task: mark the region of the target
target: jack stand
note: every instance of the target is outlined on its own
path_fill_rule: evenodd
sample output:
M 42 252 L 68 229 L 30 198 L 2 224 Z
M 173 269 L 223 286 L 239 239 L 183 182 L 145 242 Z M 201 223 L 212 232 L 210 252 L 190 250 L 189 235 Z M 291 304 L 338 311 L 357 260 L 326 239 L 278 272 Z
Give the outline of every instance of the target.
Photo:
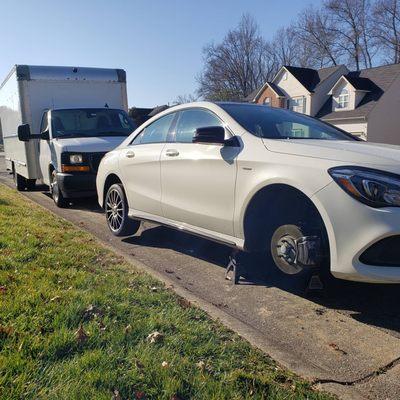
M 324 290 L 324 286 L 319 275 L 320 274 L 313 274 L 310 279 L 307 287 L 306 292 L 309 294 L 315 294 L 320 293 Z
M 234 285 L 239 283 L 240 278 L 241 274 L 241 264 L 239 260 L 240 251 L 238 250 L 233 250 L 232 254 L 229 257 L 229 261 L 227 266 L 225 275 L 225 279 L 231 281 Z

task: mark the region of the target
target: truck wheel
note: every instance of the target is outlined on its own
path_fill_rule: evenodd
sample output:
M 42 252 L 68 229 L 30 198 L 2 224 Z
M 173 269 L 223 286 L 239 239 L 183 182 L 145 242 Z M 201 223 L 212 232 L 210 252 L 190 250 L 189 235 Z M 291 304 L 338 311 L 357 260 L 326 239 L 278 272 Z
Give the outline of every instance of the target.
M 118 236 L 129 236 L 134 234 L 140 229 L 140 221 L 135 220 L 128 218 L 128 205 L 125 193 L 122 184 L 114 184 L 108 189 L 105 200 L 105 205 L 104 205 L 107 224 L 113 235 Z
M 51 174 L 51 182 L 50 189 L 52 197 L 56 205 L 61 208 L 65 208 L 68 204 L 68 203 L 62 194 L 61 190 L 59 188 L 57 179 L 57 175 L 55 170 L 53 170 Z
M 18 191 L 23 191 L 25 190 L 27 186 L 27 182 L 26 178 L 15 172 L 15 170 L 13 170 L 13 177 L 15 186 Z

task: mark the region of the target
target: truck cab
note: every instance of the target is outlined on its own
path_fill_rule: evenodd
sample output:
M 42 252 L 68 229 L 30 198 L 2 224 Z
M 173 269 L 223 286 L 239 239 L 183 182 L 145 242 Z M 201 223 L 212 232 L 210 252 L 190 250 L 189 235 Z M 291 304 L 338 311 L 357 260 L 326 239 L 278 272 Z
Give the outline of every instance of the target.
M 49 186 L 54 200 L 58 206 L 64 206 L 71 199 L 92 196 L 96 196 L 96 173 L 100 161 L 105 154 L 119 145 L 121 141 L 135 129 L 135 125 L 124 110 L 105 108 L 73 108 L 69 109 L 57 109 L 47 110 L 42 114 L 39 137 L 32 140 L 37 140 L 38 167 L 39 180 Z

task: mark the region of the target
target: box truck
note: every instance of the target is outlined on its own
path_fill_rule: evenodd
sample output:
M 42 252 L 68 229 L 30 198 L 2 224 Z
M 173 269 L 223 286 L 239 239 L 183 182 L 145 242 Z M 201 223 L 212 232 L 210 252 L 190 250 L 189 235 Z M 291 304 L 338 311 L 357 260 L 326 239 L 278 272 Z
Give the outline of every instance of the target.
M 37 181 L 49 186 L 53 199 L 58 206 L 62 207 L 68 204 L 70 199 L 96 195 L 95 179 L 98 166 L 104 154 L 119 145 L 135 128 L 134 123 L 127 114 L 126 72 L 121 69 L 15 65 L 0 87 L 0 133 L 3 137 L 6 167 L 12 173 L 18 190 L 32 190 Z

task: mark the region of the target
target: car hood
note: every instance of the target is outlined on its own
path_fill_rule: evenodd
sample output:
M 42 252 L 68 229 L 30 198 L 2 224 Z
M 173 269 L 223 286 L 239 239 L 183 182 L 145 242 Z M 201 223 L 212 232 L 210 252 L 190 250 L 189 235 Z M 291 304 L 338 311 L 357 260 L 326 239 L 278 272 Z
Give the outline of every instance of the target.
M 126 139 L 126 136 L 105 136 L 103 137 L 88 137 L 66 138 L 59 138 L 55 139 L 56 144 L 62 148 L 62 151 L 75 152 L 107 152 L 112 150 L 118 146 L 122 141 Z
M 318 140 L 306 139 L 285 139 L 281 140 L 271 139 L 263 139 L 264 145 L 269 151 L 300 156 L 323 159 L 331 160 L 355 164 L 398 166 L 400 166 L 400 146 L 376 143 L 357 141 Z

